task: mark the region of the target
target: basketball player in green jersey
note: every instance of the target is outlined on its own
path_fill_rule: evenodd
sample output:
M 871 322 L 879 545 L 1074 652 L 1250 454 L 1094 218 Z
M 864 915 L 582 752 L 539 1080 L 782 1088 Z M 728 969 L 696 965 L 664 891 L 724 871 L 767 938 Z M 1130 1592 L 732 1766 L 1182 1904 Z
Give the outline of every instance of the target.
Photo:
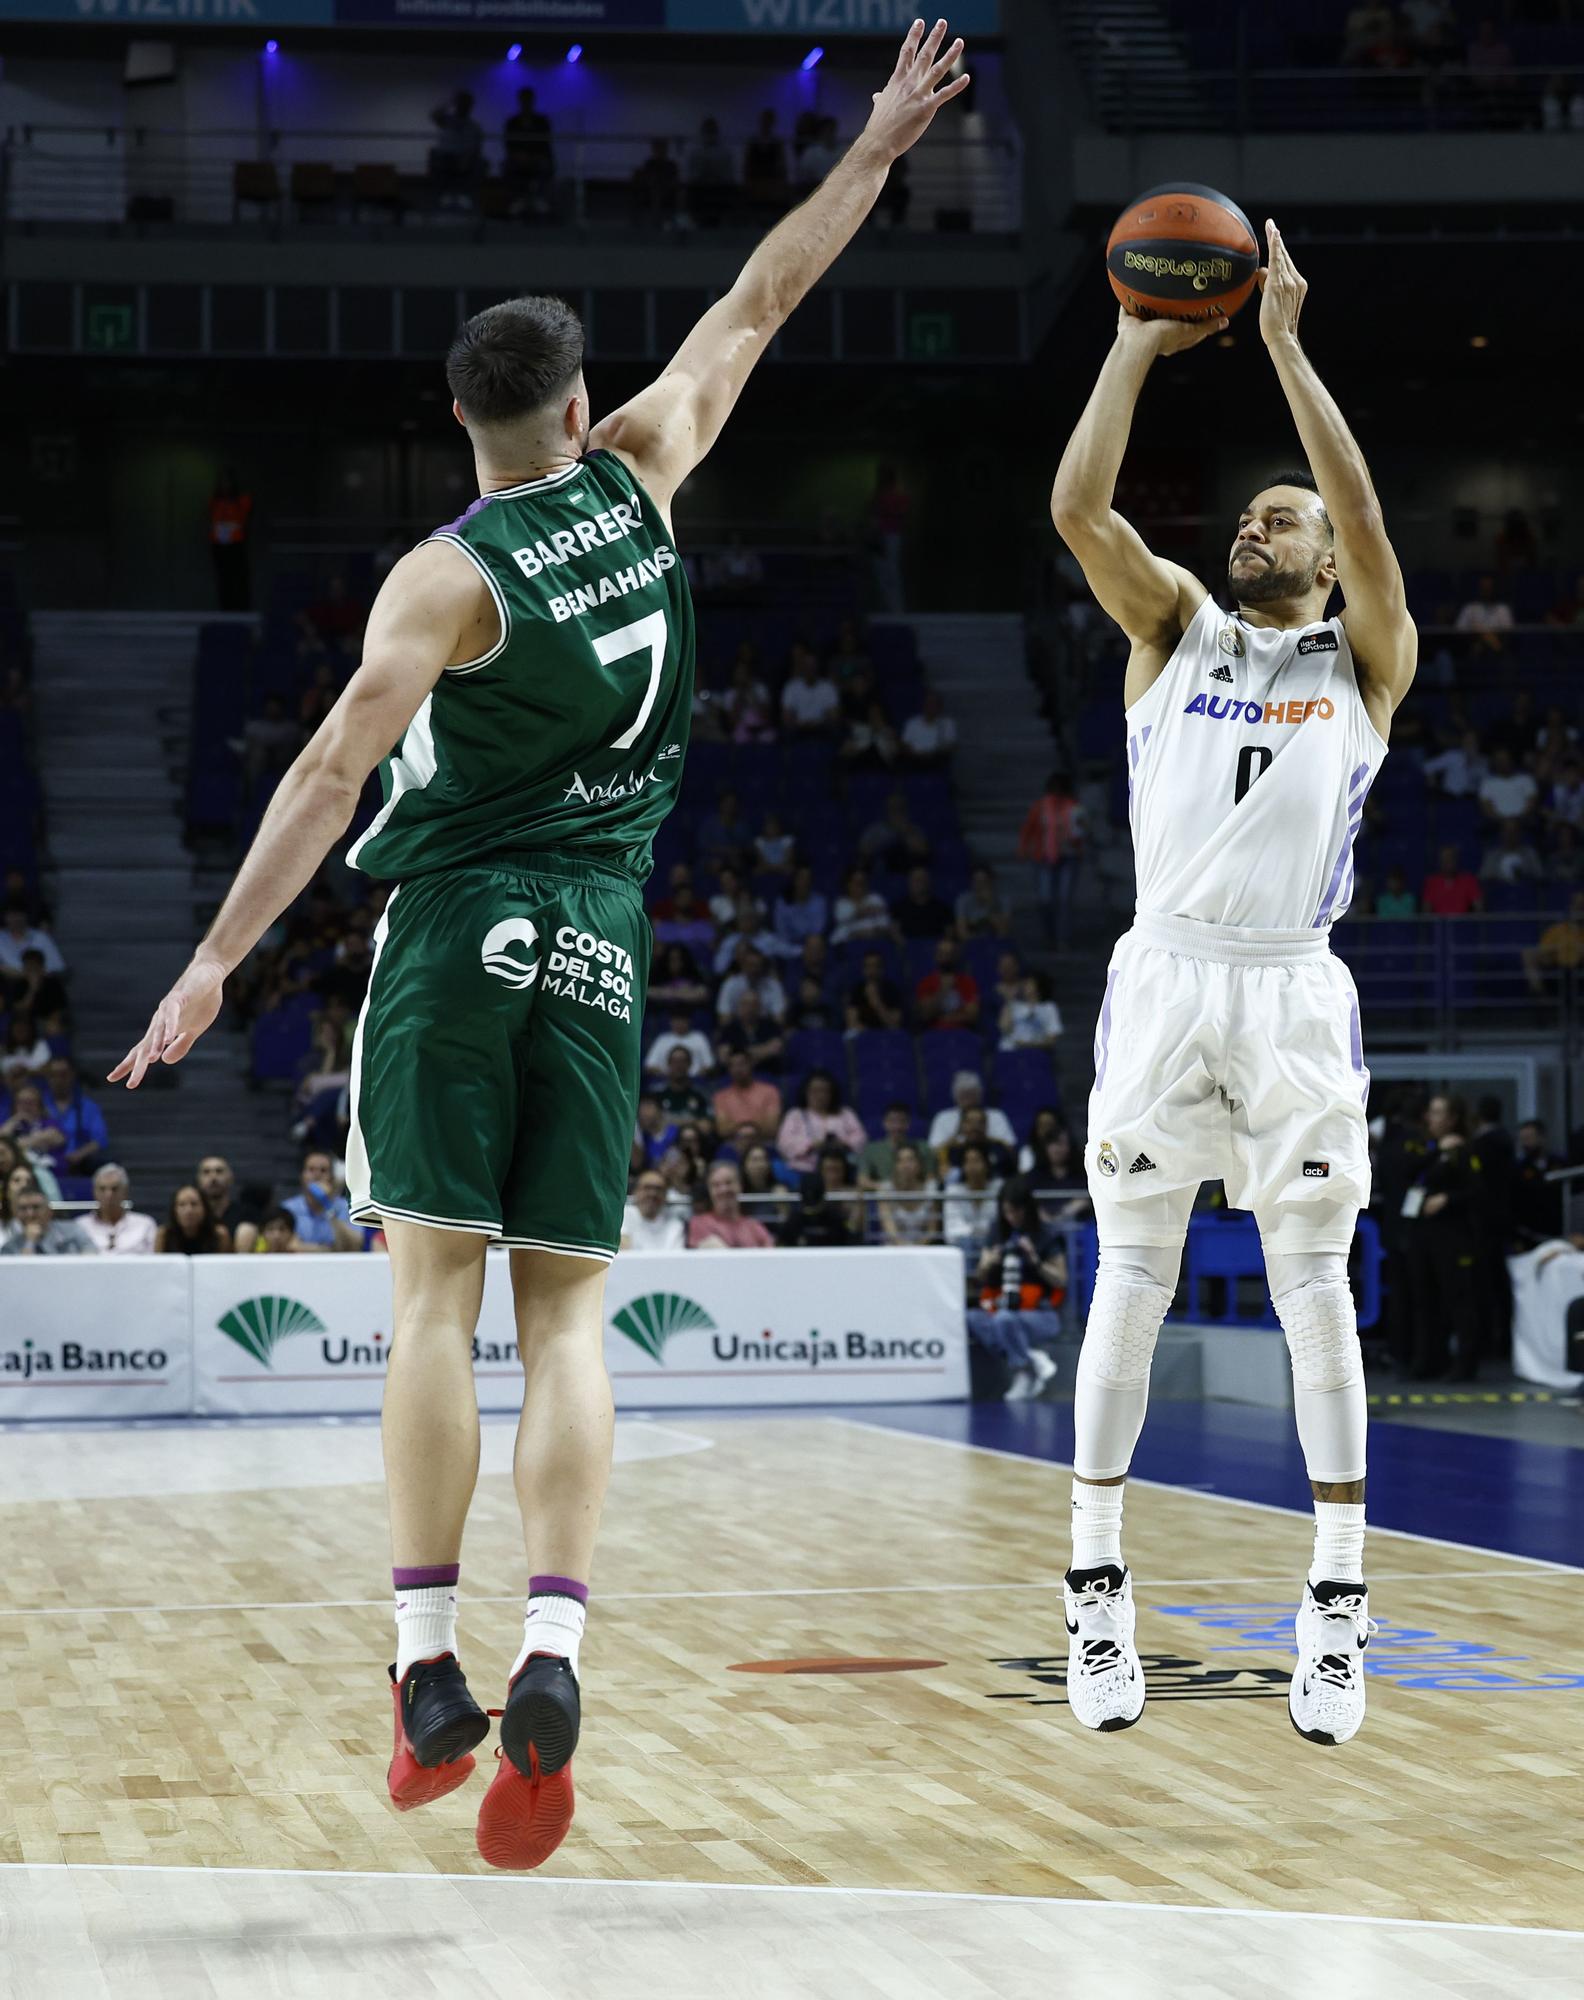
M 353 1049 L 348 1174 L 354 1216 L 384 1223 L 396 1308 L 383 1414 L 398 1629 L 391 1798 L 403 1810 L 444 1795 L 466 1780 L 488 1725 L 457 1665 L 455 1583 L 480 1446 L 471 1353 L 490 1241 L 507 1243 L 526 1391 L 514 1462 L 531 1582 L 523 1642 L 509 1677 L 499 1768 L 478 1815 L 479 1851 L 498 1867 L 533 1867 L 556 1849 L 573 1817 L 570 1761 L 579 1729 L 578 1649 L 611 1452 L 612 1398 L 603 1360 L 603 1280 L 618 1238 L 640 1073 L 639 1042 L 650 942 L 638 892 L 682 773 L 692 692 L 694 621 L 669 519 L 674 493 L 711 447 L 767 344 L 874 207 L 892 165 L 968 81 L 950 74 L 963 45 L 915 21 L 859 139 L 812 196 L 772 231 L 654 384 L 592 428 L 577 317 L 553 299 L 514 299 L 470 319 L 448 354 L 447 377 L 474 450 L 481 500 L 395 565 L 370 614 L 361 667 L 280 786 L 213 928 L 112 1079 L 137 1087 L 153 1062 L 177 1063 L 218 1016 L 224 983 L 347 831 L 366 777 L 383 758 L 384 805 L 348 858 L 394 884 Z

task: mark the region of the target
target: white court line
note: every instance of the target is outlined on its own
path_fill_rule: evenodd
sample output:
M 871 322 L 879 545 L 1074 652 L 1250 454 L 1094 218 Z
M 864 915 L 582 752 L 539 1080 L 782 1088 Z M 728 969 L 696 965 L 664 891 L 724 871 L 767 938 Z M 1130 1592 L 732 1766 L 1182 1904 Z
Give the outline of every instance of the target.
M 824 1421 L 876 1434 L 992 1456 L 1021 1464 L 1070 1473 L 1074 1469 L 1065 1462 L 933 1434 L 839 1416 L 827 1416 Z M 1504 1550 L 1369 1523 L 1371 1536 L 1391 1536 L 1435 1547 L 1463 1551 L 1573 1575 L 1584 1575 L 1584 1567 L 1546 1559 L 1520 1556 Z M 1208 1501 L 1312 1521 L 1309 1510 L 1244 1498 L 1240 1496 L 1129 1475 L 1127 1485 L 1185 1494 Z
M 155 1864 L 0 1862 L 0 1871 L 242 1877 L 285 1879 L 317 1877 L 334 1881 L 451 1882 L 486 1884 L 529 1891 L 542 1887 L 663 1891 L 682 1894 L 717 1893 L 764 1895 L 866 1897 L 898 1901 L 942 1902 L 1161 1913 L 1229 1919 L 1324 1923 L 1444 1932 L 1489 1934 L 1510 1938 L 1528 1936 L 1584 1941 L 1584 1931 L 1442 1920 L 1169 1903 L 826 1884 L 692 1882 L 639 1878 L 515 1876 L 511 1874 Z
M 600 1592 L 596 1600 L 602 1604 L 727 1599 L 801 1598 L 926 1594 L 985 1594 L 1058 1591 L 1063 1580 L 1059 1575 L 1037 1581 L 765 1588 L 712 1591 Z M 31 1607 L 0 1607 L 0 1618 L 162 1615 L 267 1611 L 285 1612 L 333 1609 L 390 1608 L 389 1596 L 374 1599 L 262 1601 Z M 1484 1580 L 1549 1583 L 1571 1580 L 1572 1572 L 1560 1568 L 1553 1570 L 1502 1569 L 1453 1572 L 1371 1572 L 1371 1582 L 1440 1584 L 1449 1581 Z M 1289 1570 L 1237 1577 L 1134 1579 L 1135 1590 L 1223 1588 L 1292 1583 Z M 466 1605 L 521 1604 L 523 1592 L 488 1595 L 465 1593 Z

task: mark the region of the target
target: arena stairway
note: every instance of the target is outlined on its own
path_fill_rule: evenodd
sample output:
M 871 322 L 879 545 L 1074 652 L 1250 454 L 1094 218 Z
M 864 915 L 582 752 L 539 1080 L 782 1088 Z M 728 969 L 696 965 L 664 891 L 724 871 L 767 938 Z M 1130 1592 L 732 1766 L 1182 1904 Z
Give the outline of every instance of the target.
M 1062 26 L 1083 74 L 1094 110 L 1108 128 L 1149 130 L 1214 128 L 1196 81 L 1181 37 L 1173 30 L 1166 8 L 1156 0 L 1067 0 L 1061 11 Z
M 199 626 L 213 613 L 55 611 L 32 614 L 39 753 L 48 812 L 50 883 L 56 934 L 70 969 L 75 1049 L 85 1083 L 106 1113 L 113 1153 L 132 1175 L 136 1205 L 162 1216 L 172 1188 L 207 1150 L 225 1151 L 241 1180 L 274 1177 L 290 1164 L 282 1104 L 246 1088 L 246 1040 L 221 1024 L 176 1068 L 160 1071 L 136 1094 L 103 1083 L 104 1072 L 141 1036 L 153 1007 L 183 964 L 216 898 L 196 872 L 183 840 L 183 808 L 193 672 Z

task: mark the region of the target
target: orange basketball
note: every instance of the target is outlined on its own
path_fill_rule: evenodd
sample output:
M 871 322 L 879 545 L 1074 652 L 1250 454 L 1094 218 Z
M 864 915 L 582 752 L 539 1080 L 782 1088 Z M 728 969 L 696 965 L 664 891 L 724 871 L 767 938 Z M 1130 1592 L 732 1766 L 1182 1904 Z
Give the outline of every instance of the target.
M 1107 243 L 1106 262 L 1111 288 L 1129 312 L 1191 320 L 1234 315 L 1252 293 L 1259 264 L 1259 243 L 1247 218 L 1237 205 L 1211 188 L 1186 182 L 1155 188 L 1137 199 L 1116 221 Z

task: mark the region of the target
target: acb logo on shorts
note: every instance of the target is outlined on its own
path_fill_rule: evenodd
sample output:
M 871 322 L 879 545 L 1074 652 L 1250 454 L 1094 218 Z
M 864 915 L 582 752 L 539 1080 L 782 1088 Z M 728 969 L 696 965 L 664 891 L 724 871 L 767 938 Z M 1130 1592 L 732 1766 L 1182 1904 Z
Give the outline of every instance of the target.
M 481 942 L 481 958 L 485 971 L 514 990 L 525 991 L 533 985 L 538 975 L 538 961 L 530 955 L 539 935 L 534 924 L 523 917 L 502 920 L 492 927 Z M 523 947 L 521 956 L 511 948 L 515 946 Z
M 1097 1154 L 1097 1165 L 1100 1172 L 1108 1177 L 1115 1176 L 1119 1171 L 1119 1158 L 1111 1142 L 1107 1140 L 1101 1142 Z

